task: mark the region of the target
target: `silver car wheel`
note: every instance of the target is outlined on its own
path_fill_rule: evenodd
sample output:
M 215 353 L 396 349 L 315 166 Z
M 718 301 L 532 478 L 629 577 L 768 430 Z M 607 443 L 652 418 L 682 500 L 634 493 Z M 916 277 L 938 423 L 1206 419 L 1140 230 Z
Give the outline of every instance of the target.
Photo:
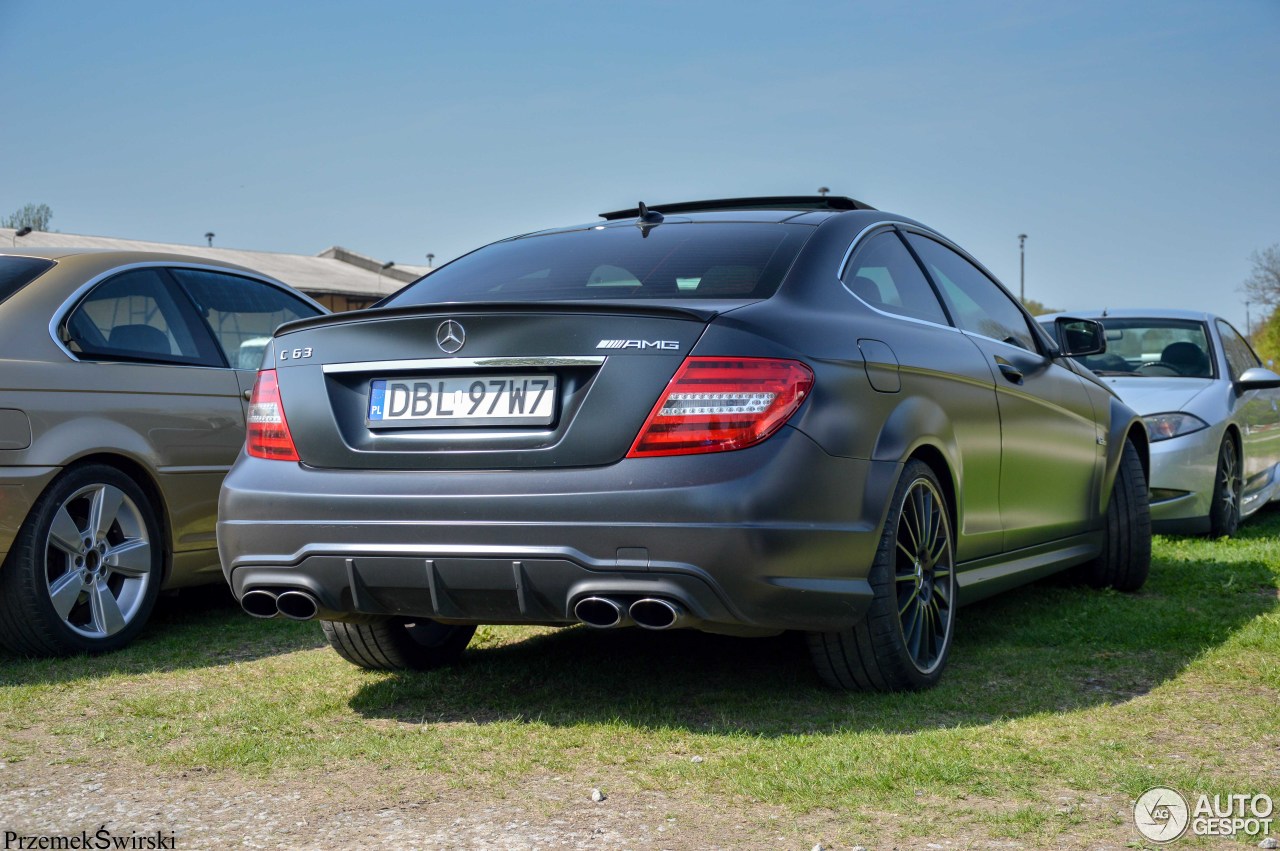
M 80 488 L 63 501 L 55 513 L 45 544 L 45 576 L 48 593 L 56 615 L 74 632 L 88 639 L 103 639 L 124 630 L 144 607 L 152 577 L 152 546 L 143 512 L 123 490 L 108 484 L 93 484 Z
M 1210 527 L 1209 532 L 1211 536 L 1217 537 L 1235 534 L 1240 521 L 1240 504 L 1242 484 L 1240 455 L 1235 442 L 1229 433 L 1224 438 L 1219 451 L 1218 463 L 1215 474 L 1215 483 L 1209 517 Z
M 1240 485 L 1240 478 L 1234 442 L 1229 439 L 1223 443 L 1219 468 L 1217 474 L 1219 481 L 1221 507 L 1226 512 L 1233 512 L 1237 510 L 1238 493 Z

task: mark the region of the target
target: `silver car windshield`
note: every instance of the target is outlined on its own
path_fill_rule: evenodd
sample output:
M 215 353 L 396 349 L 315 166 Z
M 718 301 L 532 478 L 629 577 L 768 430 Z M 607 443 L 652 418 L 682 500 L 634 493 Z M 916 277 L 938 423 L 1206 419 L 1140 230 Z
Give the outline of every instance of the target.
M 1216 375 L 1212 345 L 1205 323 L 1192 320 L 1126 318 L 1103 318 L 1107 347 L 1106 353 L 1075 358 L 1078 362 L 1101 376 L 1212 378 Z

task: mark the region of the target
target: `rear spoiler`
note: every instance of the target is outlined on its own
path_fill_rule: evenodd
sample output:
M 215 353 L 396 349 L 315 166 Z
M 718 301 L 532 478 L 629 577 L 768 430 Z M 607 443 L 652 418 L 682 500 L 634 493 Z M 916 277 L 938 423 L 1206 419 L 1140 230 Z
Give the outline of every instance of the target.
M 460 302 L 375 308 L 328 314 L 296 320 L 282 325 L 276 329 L 275 336 L 321 327 L 412 316 L 459 316 L 500 313 L 554 314 L 559 313 L 610 315 L 622 314 L 705 322 L 731 310 L 744 306 L 743 300 L 707 300 L 698 305 L 680 306 L 642 301 L 611 300 L 607 302 L 597 301 L 516 302 Z

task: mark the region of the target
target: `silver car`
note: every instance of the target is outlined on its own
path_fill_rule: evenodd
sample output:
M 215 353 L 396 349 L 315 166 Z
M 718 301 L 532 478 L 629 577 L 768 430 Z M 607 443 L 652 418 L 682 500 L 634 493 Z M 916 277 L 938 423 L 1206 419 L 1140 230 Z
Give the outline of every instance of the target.
M 1280 376 L 1265 368 L 1244 337 L 1224 319 L 1213 314 L 1169 309 L 1074 311 L 1070 316 L 1097 319 L 1106 328 L 1107 352 L 1077 359 L 1113 387 L 1117 394 L 1145 420 L 1150 442 L 1151 517 L 1156 532 L 1220 536 L 1234 533 L 1240 520 L 1280 495 Z M 1052 334 L 1057 314 L 1038 318 Z
M 242 268 L 179 255 L 63 249 L 0 253 L 0 644 L 30 656 L 115 649 L 130 641 L 143 627 L 161 589 L 220 580 L 215 540 L 216 502 L 221 481 L 244 444 L 247 398 L 264 348 L 278 323 L 324 313 L 324 308 L 285 285 Z

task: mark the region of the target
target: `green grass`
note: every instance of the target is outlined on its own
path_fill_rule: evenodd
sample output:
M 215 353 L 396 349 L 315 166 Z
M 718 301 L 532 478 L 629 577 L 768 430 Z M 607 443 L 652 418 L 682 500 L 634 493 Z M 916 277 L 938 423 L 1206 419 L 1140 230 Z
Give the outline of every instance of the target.
M 1150 785 L 1168 785 L 1185 792 L 1268 793 L 1280 801 L 1280 604 L 1280 511 L 1270 509 L 1228 540 L 1157 538 L 1151 579 L 1140 594 L 1099 593 L 1052 579 L 961 610 L 952 662 L 939 687 L 921 694 L 836 694 L 819 686 L 798 638 L 732 639 L 694 633 L 483 627 L 459 666 L 430 674 L 378 674 L 357 670 L 327 649 L 315 624 L 255 620 L 241 614 L 219 592 L 163 601 L 152 626 L 134 647 L 107 657 L 32 662 L 0 654 L 0 760 L 54 759 L 184 770 L 196 768 L 288 781 L 318 769 L 376 771 L 392 786 L 421 780 L 519 795 L 523 783 L 570 773 L 584 784 L 695 797 L 746 813 L 760 804 L 822 819 L 830 842 L 866 837 L 960 837 L 975 841 L 1009 838 L 1026 842 L 1138 838 L 1120 812 Z

